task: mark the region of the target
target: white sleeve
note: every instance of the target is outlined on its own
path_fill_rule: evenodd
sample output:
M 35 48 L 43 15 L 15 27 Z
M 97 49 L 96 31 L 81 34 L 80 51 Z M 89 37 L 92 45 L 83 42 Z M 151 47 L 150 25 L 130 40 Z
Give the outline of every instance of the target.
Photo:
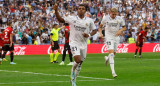
M 106 16 L 103 16 L 101 23 L 102 24 L 104 25 L 105 24 L 105 20 Z
M 91 18 L 90 28 L 91 30 L 95 30 L 96 28 L 96 27 L 92 19 Z
M 70 24 L 72 20 L 72 17 L 70 16 L 66 16 L 64 17 L 65 23 L 69 23 Z
M 123 18 L 121 18 L 121 26 L 125 26 L 125 22 Z

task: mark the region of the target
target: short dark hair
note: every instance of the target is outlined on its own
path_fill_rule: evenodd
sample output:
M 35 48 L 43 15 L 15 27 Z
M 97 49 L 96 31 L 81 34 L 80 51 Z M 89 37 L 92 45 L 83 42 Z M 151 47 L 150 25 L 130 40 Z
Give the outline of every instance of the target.
M 84 6 L 86 10 L 86 5 L 84 4 L 79 4 L 78 9 L 80 6 Z
M 149 27 L 145 27 L 145 30 L 150 29 Z
M 54 23 L 53 28 L 58 25 L 59 24 L 55 24 Z
M 63 24 L 66 26 L 69 26 L 69 24 L 67 23 Z
M 8 22 L 8 26 L 10 26 L 12 23 L 13 22 Z
M 79 6 L 84 6 L 85 8 L 85 4 L 79 4 Z

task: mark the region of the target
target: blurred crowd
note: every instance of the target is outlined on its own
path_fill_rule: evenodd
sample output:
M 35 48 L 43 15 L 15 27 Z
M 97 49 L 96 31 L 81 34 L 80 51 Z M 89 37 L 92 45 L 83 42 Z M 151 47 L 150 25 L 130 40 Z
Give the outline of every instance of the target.
M 160 1 L 158 0 L 0 0 L 0 28 L 6 28 L 9 21 L 12 21 L 14 37 L 13 37 L 15 45 L 16 44 L 49 44 L 50 42 L 49 38 L 50 32 L 53 28 L 54 23 L 59 24 L 60 29 L 64 27 L 63 23 L 59 23 L 55 17 L 53 7 L 54 4 L 57 3 L 59 7 L 60 16 L 75 15 L 77 14 L 77 8 L 78 4 L 83 3 L 86 5 L 87 10 L 85 16 L 90 17 L 94 20 L 97 30 L 102 19 L 102 17 L 108 15 L 109 13 L 110 8 L 114 7 L 118 8 L 119 13 L 118 15 L 125 19 L 127 30 L 123 33 L 121 35 L 121 43 L 127 43 L 130 41 L 127 39 L 131 38 L 135 40 L 137 39 L 137 35 L 139 31 L 145 28 L 146 26 L 150 28 L 149 32 L 147 34 L 147 42 L 160 42 Z M 98 32 L 96 34 L 90 38 L 89 43 L 103 43 L 103 38 L 100 38 Z M 63 45 L 65 40 L 64 35 L 64 29 L 62 29 L 59 33 L 59 43 Z

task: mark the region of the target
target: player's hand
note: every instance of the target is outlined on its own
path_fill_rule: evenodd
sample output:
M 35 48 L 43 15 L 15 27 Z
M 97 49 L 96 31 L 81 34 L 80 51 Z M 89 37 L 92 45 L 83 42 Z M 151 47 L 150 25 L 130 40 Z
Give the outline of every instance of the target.
M 52 46 L 54 46 L 54 42 L 52 40 L 51 45 Z
M 117 30 L 116 36 L 120 36 L 122 31 L 120 29 L 118 32 Z
M 90 37 L 89 36 L 89 35 L 85 33 L 81 34 L 86 38 Z
M 12 47 L 12 43 L 11 42 L 9 47 Z
M 53 7 L 53 8 L 55 11 L 59 8 L 58 7 L 56 3 Z

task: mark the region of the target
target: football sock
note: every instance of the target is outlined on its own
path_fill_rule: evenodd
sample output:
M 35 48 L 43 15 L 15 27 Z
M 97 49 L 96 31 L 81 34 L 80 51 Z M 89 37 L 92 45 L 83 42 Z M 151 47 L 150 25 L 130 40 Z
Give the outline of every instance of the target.
M 57 59 L 60 53 L 58 51 L 55 56 L 54 61 L 57 61 Z
M 140 49 L 139 54 L 140 55 L 141 55 L 142 49 Z
M 5 58 L 6 52 L 4 52 L 2 56 L 2 59 Z
M 72 62 L 72 54 L 70 50 L 69 53 L 70 62 Z
M 14 58 L 13 52 L 10 53 L 11 62 L 13 62 L 13 58 Z
M 55 54 L 51 53 L 50 54 L 50 62 L 53 62 L 53 55 Z
M 78 65 L 79 64 L 74 61 L 72 68 L 72 72 L 75 72 L 75 68 L 76 69 Z
M 109 57 L 110 66 L 112 71 L 112 74 L 115 74 L 114 65 L 114 53 L 110 53 L 108 57 Z
M 75 78 L 76 76 L 76 79 L 79 74 L 81 69 L 82 63 L 81 61 L 80 65 L 79 63 L 75 71 Z
M 136 55 L 138 51 L 138 49 L 136 49 L 135 54 Z
M 63 51 L 62 61 L 65 61 L 66 54 L 66 50 Z

